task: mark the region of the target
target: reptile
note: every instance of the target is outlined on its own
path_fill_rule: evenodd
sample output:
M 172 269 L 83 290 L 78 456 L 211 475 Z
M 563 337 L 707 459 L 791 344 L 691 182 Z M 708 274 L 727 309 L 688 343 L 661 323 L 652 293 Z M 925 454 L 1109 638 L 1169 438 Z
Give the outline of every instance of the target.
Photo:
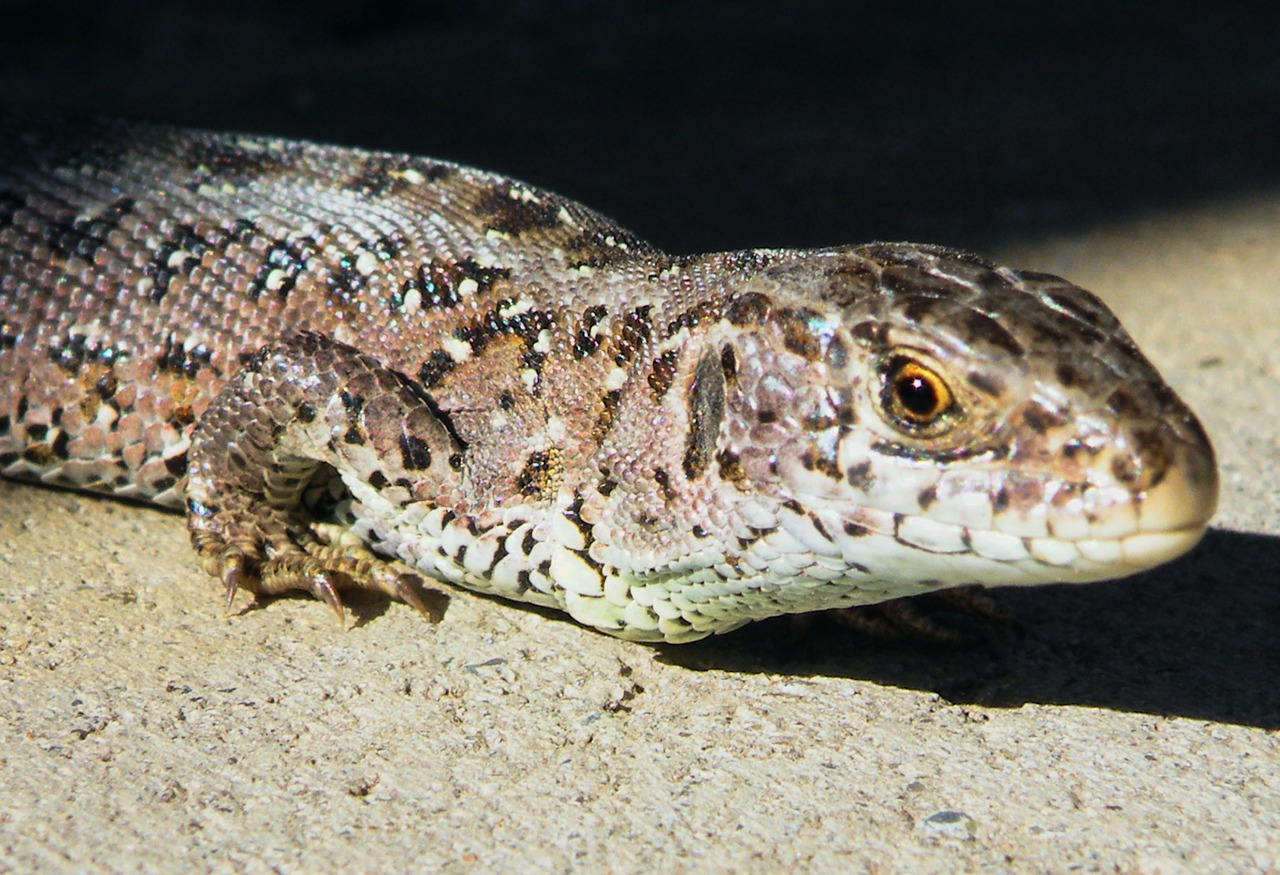
M 565 611 L 580 623 L 630 640 L 686 642 L 772 616 L 867 605 L 958 587 L 1095 581 L 1130 575 L 1182 555 L 1200 539 L 1217 504 L 1218 474 L 1206 432 L 1098 298 L 1065 280 L 940 247 L 899 243 L 671 256 L 576 202 L 501 175 L 408 155 L 103 120 L 45 119 L 10 112 L 0 125 L 0 474 L 184 510 L 196 553 L 229 596 L 308 591 L 343 615 L 341 591 L 374 590 L 419 607 L 422 577 Z

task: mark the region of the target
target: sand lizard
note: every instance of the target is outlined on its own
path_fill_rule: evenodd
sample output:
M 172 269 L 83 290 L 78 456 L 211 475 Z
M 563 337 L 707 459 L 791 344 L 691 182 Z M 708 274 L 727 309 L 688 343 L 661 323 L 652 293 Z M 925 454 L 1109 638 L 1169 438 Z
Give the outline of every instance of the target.
M 630 639 L 686 642 L 774 615 L 861 605 L 964 585 L 1088 581 L 1124 576 L 1181 555 L 1198 540 L 1215 508 L 1219 481 L 1207 435 L 1098 299 L 1067 281 L 939 247 L 884 243 L 806 251 L 756 250 L 693 256 L 669 256 L 584 206 L 509 178 L 424 158 L 267 138 L 186 131 L 109 121 L 36 123 L 9 117 L 0 134 L 0 474 L 184 508 L 197 552 L 230 593 L 308 590 L 340 612 L 343 587 L 376 589 L 419 605 L 411 573 L 565 610 L 581 623 Z

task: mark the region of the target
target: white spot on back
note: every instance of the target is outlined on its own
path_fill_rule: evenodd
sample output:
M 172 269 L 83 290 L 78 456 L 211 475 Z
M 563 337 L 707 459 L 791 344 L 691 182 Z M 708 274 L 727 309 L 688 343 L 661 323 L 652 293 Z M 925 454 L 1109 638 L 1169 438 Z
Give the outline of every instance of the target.
M 472 350 L 469 344 L 465 341 L 452 336 L 446 336 L 441 345 L 445 352 L 457 363 L 462 363 L 468 361 L 472 355 Z
M 546 428 L 548 438 L 555 443 L 561 443 L 565 439 L 566 433 L 566 426 L 564 420 L 557 416 L 548 416 Z
M 372 253 L 368 251 L 362 251 L 358 256 L 355 263 L 356 270 L 363 276 L 368 276 L 374 272 L 378 265 L 377 257 Z
M 417 313 L 421 309 L 422 299 L 420 291 L 416 288 L 412 288 L 404 295 L 404 301 L 400 309 L 403 314 L 407 316 L 411 316 Z
M 498 311 L 501 318 L 506 319 L 511 319 L 533 309 L 534 305 L 533 301 L 528 298 L 523 298 L 516 301 L 509 306 Z

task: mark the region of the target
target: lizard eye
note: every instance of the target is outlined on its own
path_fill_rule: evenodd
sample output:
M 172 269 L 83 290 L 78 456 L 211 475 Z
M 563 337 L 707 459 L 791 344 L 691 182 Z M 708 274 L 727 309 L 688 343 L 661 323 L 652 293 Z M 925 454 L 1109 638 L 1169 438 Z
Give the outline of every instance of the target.
M 887 361 L 882 371 L 881 403 L 891 423 L 909 433 L 915 434 L 932 429 L 955 407 L 955 399 L 947 384 L 939 374 L 917 360 L 904 356 L 894 356 Z

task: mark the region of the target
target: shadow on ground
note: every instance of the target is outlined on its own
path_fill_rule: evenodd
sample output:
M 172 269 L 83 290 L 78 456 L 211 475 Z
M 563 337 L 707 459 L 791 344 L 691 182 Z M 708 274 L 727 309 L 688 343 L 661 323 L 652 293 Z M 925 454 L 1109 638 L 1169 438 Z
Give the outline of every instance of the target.
M 1275 626 L 1280 619 L 1280 536 L 1213 530 L 1194 553 L 1174 564 L 1122 582 L 998 591 L 999 600 L 1015 612 L 1023 632 L 998 647 L 950 648 L 871 641 L 831 626 L 798 634 L 783 620 L 760 623 L 726 637 L 665 650 L 663 661 L 689 668 L 857 678 L 899 687 L 935 692 L 952 702 L 1014 708 L 1029 703 L 1087 706 L 1280 729 L 1280 643 Z

